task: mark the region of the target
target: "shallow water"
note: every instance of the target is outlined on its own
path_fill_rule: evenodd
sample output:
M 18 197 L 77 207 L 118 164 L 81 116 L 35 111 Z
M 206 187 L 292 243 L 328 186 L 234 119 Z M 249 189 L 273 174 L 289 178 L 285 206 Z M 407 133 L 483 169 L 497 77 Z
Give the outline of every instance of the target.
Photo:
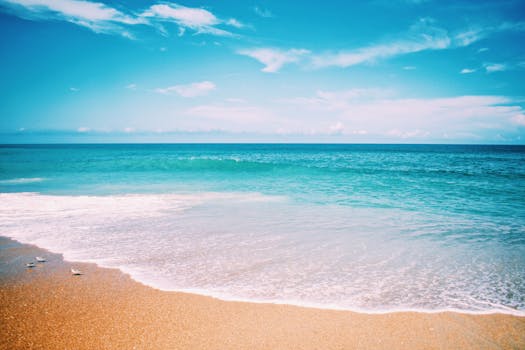
M 0 234 L 63 253 L 67 259 L 96 262 L 104 266 L 118 267 L 140 281 L 161 289 L 192 291 L 228 299 L 277 302 L 375 312 L 402 310 L 434 311 L 451 309 L 474 312 L 497 312 L 525 313 L 525 147 L 513 146 L 346 145 L 57 145 L 53 146 L 2 146 L 0 150 Z

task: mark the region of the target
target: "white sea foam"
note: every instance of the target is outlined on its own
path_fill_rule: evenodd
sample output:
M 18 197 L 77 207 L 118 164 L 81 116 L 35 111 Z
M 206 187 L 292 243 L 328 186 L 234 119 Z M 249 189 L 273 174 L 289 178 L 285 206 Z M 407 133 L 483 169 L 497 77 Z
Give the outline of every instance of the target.
M 159 194 L 135 194 L 104 196 L 56 196 L 33 193 L 0 194 L 0 227 L 2 234 L 64 254 L 67 260 L 95 262 L 102 266 L 120 268 L 137 280 L 159 289 L 195 292 L 230 300 L 280 303 L 377 313 L 406 310 L 423 311 L 453 310 L 476 313 L 502 312 L 524 315 L 525 304 L 523 300 L 524 270 L 523 251 L 515 250 L 501 253 L 502 246 L 497 245 L 476 251 L 476 245 L 459 243 L 452 235 L 441 235 L 451 226 L 455 231 L 476 226 L 481 230 L 492 230 L 481 223 L 461 217 L 420 216 L 416 213 L 389 209 L 363 209 L 335 206 L 321 206 L 293 203 L 285 198 L 254 193 L 223 193 Z
M 41 182 L 45 180 L 44 178 L 14 178 L 16 179 L 12 179 L 0 180 L 0 184 L 3 185 L 14 185 L 21 184 L 36 183 Z

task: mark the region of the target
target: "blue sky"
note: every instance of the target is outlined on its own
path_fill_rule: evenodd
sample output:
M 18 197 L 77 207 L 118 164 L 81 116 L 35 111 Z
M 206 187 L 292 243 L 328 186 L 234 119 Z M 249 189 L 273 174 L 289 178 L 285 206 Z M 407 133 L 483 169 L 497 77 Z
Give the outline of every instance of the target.
M 513 143 L 524 144 L 525 134 L 525 1 L 435 1 L 431 0 L 319 1 L 296 2 L 286 1 L 186 1 L 176 2 L 152 1 L 0 0 L 0 136 L 4 142 L 264 142 Z

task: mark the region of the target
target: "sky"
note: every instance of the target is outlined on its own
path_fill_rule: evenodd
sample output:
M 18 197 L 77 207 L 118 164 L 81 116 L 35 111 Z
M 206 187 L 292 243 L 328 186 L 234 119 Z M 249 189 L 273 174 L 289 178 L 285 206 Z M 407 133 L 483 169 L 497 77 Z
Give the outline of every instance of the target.
M 201 1 L 0 0 L 0 143 L 91 142 L 317 142 L 340 143 L 482 143 L 525 144 L 525 0 L 472 1 L 400 0 L 340 1 Z

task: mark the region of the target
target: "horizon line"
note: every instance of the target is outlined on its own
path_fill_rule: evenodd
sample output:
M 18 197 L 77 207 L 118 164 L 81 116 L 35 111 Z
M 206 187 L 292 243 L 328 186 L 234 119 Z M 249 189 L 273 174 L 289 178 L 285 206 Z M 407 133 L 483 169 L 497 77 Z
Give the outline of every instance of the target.
M 94 145 L 384 145 L 429 146 L 433 145 L 440 146 L 525 146 L 525 143 L 436 143 L 432 142 L 424 143 L 412 143 L 408 142 L 404 143 L 380 142 L 358 142 L 354 143 L 350 142 L 271 142 L 150 142 L 144 141 L 146 142 L 51 142 L 45 143 L 37 142 L 33 143 L 29 142 L 21 143 L 0 143 L 0 147 L 7 146 L 40 146 L 53 145 L 57 146 L 64 145 L 87 145 L 85 146 Z

